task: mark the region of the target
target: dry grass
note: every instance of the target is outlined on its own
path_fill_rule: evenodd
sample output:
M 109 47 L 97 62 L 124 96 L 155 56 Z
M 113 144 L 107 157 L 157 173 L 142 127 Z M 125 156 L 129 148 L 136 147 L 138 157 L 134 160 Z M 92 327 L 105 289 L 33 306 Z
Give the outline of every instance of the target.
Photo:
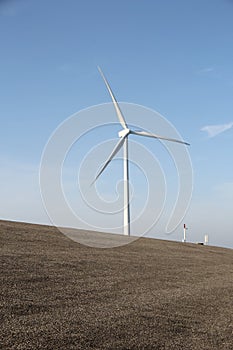
M 1 261 L 0 298 L 1 311 L 0 348 L 8 350 L 31 349 L 68 349 L 196 349 L 201 350 L 216 349 L 233 350 L 233 250 L 149 239 L 140 239 L 126 246 L 112 249 L 99 249 L 82 246 L 70 240 L 52 227 L 0 221 L 0 257 Z

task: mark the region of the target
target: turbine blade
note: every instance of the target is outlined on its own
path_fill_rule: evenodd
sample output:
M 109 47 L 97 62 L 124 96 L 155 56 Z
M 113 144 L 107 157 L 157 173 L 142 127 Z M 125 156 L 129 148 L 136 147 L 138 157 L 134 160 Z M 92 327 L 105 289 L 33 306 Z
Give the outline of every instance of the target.
M 124 129 L 127 129 L 128 127 L 125 120 L 118 103 L 114 95 L 108 82 L 99 66 L 98 65 L 98 69 L 104 81 L 110 95 L 114 105 L 118 118 L 120 123 Z
M 180 144 L 190 145 L 189 143 L 179 140 L 171 138 L 164 137 L 159 135 L 154 134 L 144 131 L 135 131 L 131 130 L 130 133 L 135 135 L 149 137 L 158 139 L 165 140 L 173 142 L 182 143 Z
M 107 160 L 101 169 L 98 173 L 94 180 L 91 184 L 92 185 L 94 184 L 99 177 L 103 172 L 108 165 L 114 157 L 118 152 L 122 146 L 125 140 L 126 136 L 121 138 L 120 139 L 114 148 L 112 152 Z

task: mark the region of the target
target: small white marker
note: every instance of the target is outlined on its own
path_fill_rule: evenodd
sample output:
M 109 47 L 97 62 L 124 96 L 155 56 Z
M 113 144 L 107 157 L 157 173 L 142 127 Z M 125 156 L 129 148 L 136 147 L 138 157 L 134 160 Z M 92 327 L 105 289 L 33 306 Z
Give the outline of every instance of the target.
M 186 242 L 186 231 L 188 228 L 187 229 L 186 224 L 184 224 L 184 229 L 183 233 L 184 231 L 184 236 L 183 237 L 182 242 Z

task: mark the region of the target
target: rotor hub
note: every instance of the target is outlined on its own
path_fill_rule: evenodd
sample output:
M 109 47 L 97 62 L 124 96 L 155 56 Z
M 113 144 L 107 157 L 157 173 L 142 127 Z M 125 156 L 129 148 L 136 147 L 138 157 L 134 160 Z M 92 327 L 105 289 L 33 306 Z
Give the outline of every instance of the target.
M 130 134 L 130 129 L 126 128 L 122 130 L 118 133 L 119 138 L 120 137 L 121 139 L 121 137 L 125 137 Z

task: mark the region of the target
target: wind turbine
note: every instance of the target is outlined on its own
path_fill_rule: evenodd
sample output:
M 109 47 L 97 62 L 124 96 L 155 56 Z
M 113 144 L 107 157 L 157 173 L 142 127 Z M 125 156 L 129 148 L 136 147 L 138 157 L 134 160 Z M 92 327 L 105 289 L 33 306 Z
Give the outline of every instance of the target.
M 146 131 L 138 131 L 129 129 L 118 103 L 112 91 L 110 86 L 99 66 L 98 69 L 103 79 L 108 91 L 110 95 L 118 118 L 120 123 L 123 128 L 118 134 L 120 139 L 113 150 L 109 157 L 94 179 L 93 183 L 97 182 L 96 181 L 122 147 L 123 147 L 123 157 L 124 189 L 124 234 L 130 237 L 130 216 L 129 193 L 129 174 L 128 151 L 128 135 L 134 135 L 148 137 L 175 142 L 187 145 L 189 145 L 189 143 L 175 139 L 165 137 L 150 133 Z

